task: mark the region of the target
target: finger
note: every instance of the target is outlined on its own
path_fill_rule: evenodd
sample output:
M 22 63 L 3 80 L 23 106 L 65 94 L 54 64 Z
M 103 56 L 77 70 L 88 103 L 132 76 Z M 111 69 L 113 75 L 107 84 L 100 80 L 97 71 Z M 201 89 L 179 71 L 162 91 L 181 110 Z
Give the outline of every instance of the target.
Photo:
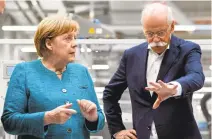
M 81 105 L 81 100 L 78 99 L 76 100 L 79 106 Z
M 69 103 L 59 106 L 61 108 L 70 108 L 72 105 L 72 103 Z
M 80 103 L 79 107 L 80 107 L 81 112 L 86 112 L 86 106 L 87 108 L 86 102 L 81 100 Z
M 161 101 L 158 97 L 153 106 L 153 110 L 154 109 L 158 108 L 161 102 Z
M 88 100 L 86 100 L 82 99 L 81 101 L 81 105 L 83 110 L 86 111 L 87 106 L 89 105 L 90 107 L 90 104 Z
M 164 81 L 159 80 L 158 82 L 160 85 L 160 86 L 165 88 L 167 86 L 166 83 L 162 82 Z
M 71 118 L 72 115 L 68 114 L 65 113 L 63 116 L 63 118 L 67 120 Z
M 79 106 L 81 112 L 84 112 L 83 103 L 82 105 L 82 100 L 78 100 L 77 98 L 77 102 Z
M 149 84 L 156 88 L 159 88 L 160 90 L 161 86 L 159 83 L 149 82 Z
M 123 131 L 124 131 L 126 130 L 122 130 L 120 131 L 115 134 L 115 139 L 123 139 Z
M 92 107 L 93 103 L 90 101 L 85 101 L 86 105 L 85 106 L 85 111 L 87 112 L 90 107 Z
M 155 92 L 159 90 L 154 87 L 145 87 L 146 90 Z
M 132 139 L 126 135 L 125 134 L 124 139 Z
M 92 103 L 91 105 L 90 103 L 86 105 L 85 110 L 87 113 L 88 111 L 92 106 Z
M 81 101 L 79 106 L 82 111 L 85 111 L 85 106 L 83 102 Z
M 79 100 L 77 99 L 78 104 L 80 108 L 80 109 L 84 111 L 84 104 L 83 100 Z
M 94 105 L 96 104 L 94 104 L 90 105 L 90 107 L 85 111 L 88 113 L 93 110 L 94 110 L 96 106 Z
M 67 109 L 63 108 L 62 110 L 61 108 L 61 112 L 63 112 L 69 115 L 76 114 L 78 112 L 76 110 L 72 109 Z
M 127 132 L 127 136 L 131 139 L 136 139 L 136 137 L 133 133 L 129 132 Z
M 173 85 L 175 86 L 171 89 L 173 90 L 177 89 L 178 85 Z
M 130 132 L 134 134 L 136 137 L 137 135 L 137 134 L 135 130 L 134 129 L 130 129 Z

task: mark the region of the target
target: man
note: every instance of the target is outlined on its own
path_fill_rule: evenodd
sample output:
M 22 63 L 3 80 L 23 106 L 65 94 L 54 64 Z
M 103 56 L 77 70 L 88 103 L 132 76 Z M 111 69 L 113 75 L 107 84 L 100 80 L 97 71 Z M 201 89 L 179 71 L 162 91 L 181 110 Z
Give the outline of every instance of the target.
M 193 92 L 201 88 L 204 83 L 204 75 L 202 70 L 202 66 L 200 61 L 201 57 L 200 45 L 178 38 L 172 34 L 174 31 L 174 22 L 171 9 L 167 6 L 159 3 L 153 3 L 145 7 L 143 11 L 141 20 L 143 24 L 143 30 L 147 40 L 148 41 L 125 51 L 121 60 L 119 67 L 107 86 L 105 88 L 103 98 L 105 115 L 107 119 L 108 125 L 112 138 L 121 139 L 149 139 L 151 133 L 151 136 L 161 139 L 202 139 L 193 115 L 191 101 Z M 121 116 L 121 110 L 118 102 L 127 86 L 128 87 L 130 94 L 132 106 L 133 129 L 125 129 Z M 156 128 L 156 133 L 153 133 L 153 128 Z
M 5 0 L 0 0 L 0 14 L 4 14 L 3 13 L 5 6 Z

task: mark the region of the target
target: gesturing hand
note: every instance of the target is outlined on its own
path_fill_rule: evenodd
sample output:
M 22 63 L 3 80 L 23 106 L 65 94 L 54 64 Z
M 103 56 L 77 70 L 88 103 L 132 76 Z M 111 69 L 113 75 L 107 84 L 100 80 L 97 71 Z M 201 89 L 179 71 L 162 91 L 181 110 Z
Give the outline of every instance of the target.
M 72 109 L 68 109 L 73 105 L 71 104 L 64 104 L 66 105 L 62 105 L 52 110 L 45 113 L 44 119 L 44 123 L 45 125 L 52 124 L 63 124 L 73 115 L 71 114 L 75 114 L 78 113 L 74 110 Z
M 155 92 L 158 96 L 158 97 L 153 106 L 153 109 L 155 109 L 159 106 L 161 102 L 165 100 L 171 96 L 174 96 L 172 95 L 176 94 L 178 85 L 177 87 L 177 85 L 168 84 L 163 82 L 164 81 L 159 80 L 157 83 L 151 82 L 150 81 L 150 85 L 152 85 L 151 87 L 147 87 L 145 88 L 146 90 Z
M 77 100 L 79 106 L 82 114 L 88 121 L 92 122 L 97 121 L 98 117 L 96 104 L 88 100 L 83 99 L 81 100 Z

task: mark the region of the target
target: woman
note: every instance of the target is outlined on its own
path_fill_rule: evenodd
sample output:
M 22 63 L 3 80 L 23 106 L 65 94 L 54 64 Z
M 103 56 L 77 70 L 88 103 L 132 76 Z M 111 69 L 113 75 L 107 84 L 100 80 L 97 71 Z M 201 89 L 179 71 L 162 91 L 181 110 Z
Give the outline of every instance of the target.
M 72 63 L 74 61 L 76 48 L 75 38 L 78 31 L 78 24 L 72 20 L 62 17 L 55 16 L 46 18 L 39 24 L 34 39 L 35 46 L 38 54 L 43 59 L 18 64 L 12 74 L 5 101 L 3 114 L 1 118 L 5 131 L 11 134 L 19 135 L 18 139 L 36 139 L 40 138 L 51 139 L 89 139 L 89 132 L 96 132 L 102 129 L 104 125 L 104 116 L 97 100 L 92 80 L 86 68 L 81 65 Z

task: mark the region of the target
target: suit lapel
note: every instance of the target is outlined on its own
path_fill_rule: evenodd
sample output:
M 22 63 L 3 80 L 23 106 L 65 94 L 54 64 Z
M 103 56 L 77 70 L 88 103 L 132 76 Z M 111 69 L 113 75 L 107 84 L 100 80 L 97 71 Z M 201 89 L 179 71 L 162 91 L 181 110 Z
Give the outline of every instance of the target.
M 147 86 L 147 82 L 146 73 L 147 68 L 148 52 L 150 50 L 146 49 L 148 48 L 148 44 L 146 44 L 145 47 L 142 47 L 141 51 L 138 52 L 139 59 L 140 59 L 138 64 L 139 66 L 140 72 L 139 76 L 140 74 L 139 78 L 141 79 L 141 82 L 138 84 L 143 88 Z M 146 92 L 145 95 L 147 95 L 147 98 L 148 96 L 150 100 L 151 98 L 151 97 L 150 93 Z
M 147 85 L 146 74 L 147 67 L 146 64 L 147 66 L 148 54 L 148 50 L 146 46 L 142 51 L 141 60 L 141 68 L 139 69 L 143 69 L 140 71 L 142 72 L 141 76 L 142 80 L 142 83 L 145 87 Z
M 166 51 L 161 64 L 160 69 L 158 74 L 157 79 L 156 81 L 161 80 L 163 81 L 164 78 L 168 72 L 171 67 L 177 59 L 179 54 L 179 49 L 177 48 L 178 44 L 178 39 L 174 36 L 172 36 L 172 37 L 169 49 Z M 152 98 L 153 100 L 154 103 L 157 97 L 157 94 L 155 93 L 154 92 Z

